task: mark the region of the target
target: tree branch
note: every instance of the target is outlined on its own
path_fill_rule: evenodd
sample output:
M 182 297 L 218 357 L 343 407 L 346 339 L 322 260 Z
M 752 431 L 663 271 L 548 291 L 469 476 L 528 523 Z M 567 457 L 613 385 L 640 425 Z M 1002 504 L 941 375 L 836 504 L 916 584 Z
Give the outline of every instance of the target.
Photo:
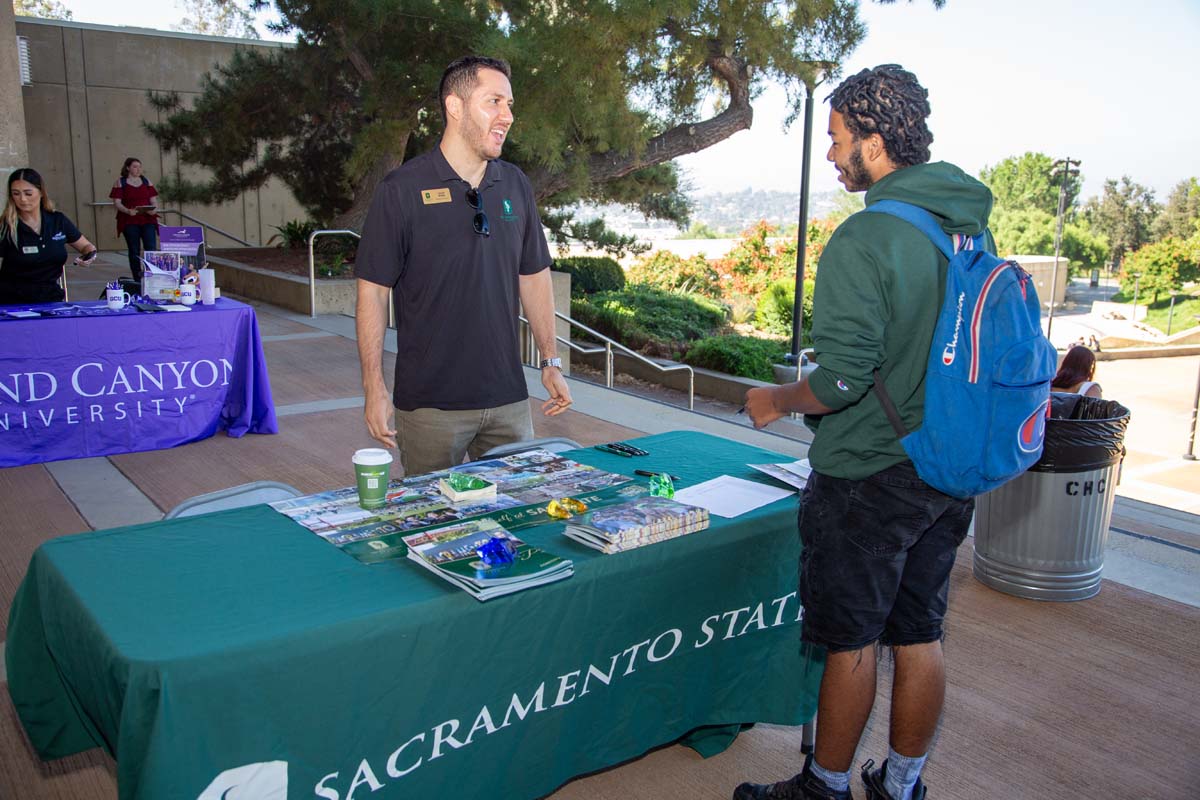
M 374 80 L 374 71 L 365 57 L 358 48 L 352 45 L 346 31 L 345 26 L 340 23 L 336 23 L 330 26 L 338 35 L 339 43 L 346 54 L 349 61 L 365 84 Z
M 724 111 L 705 121 L 678 125 L 650 139 L 640 153 L 609 153 L 592 155 L 588 160 L 588 178 L 594 185 L 622 177 L 640 169 L 705 149 L 752 125 L 753 111 L 750 102 L 750 71 L 743 59 L 723 54 L 714 40 L 710 45 L 706 66 L 725 83 L 729 94 L 729 105 Z M 537 200 L 542 200 L 570 187 L 571 164 L 552 173 L 542 167 L 529 174 Z

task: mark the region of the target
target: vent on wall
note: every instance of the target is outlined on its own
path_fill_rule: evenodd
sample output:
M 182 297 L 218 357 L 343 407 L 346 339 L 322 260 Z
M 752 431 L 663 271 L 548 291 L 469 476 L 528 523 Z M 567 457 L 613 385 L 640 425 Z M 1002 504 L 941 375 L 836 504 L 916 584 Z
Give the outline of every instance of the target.
M 27 37 L 17 36 L 17 42 L 21 85 L 24 86 L 32 85 L 32 81 L 30 65 L 29 48 Z

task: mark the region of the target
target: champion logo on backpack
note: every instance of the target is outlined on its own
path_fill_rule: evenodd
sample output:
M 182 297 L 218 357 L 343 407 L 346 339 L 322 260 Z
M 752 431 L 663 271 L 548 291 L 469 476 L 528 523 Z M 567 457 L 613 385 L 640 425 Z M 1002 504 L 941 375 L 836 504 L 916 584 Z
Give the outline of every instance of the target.
M 1027 273 L 1014 262 L 1002 260 L 986 250 L 984 236 L 947 235 L 934 215 L 911 204 L 888 200 L 875 202 L 865 210 L 898 217 L 920 230 L 947 259 L 944 300 L 936 322 L 924 378 L 924 409 L 920 426 L 909 433 L 888 394 L 880 370 L 875 370 L 875 391 L 886 414 L 922 480 L 945 494 L 962 498 L 978 495 L 1000 486 L 1032 466 L 1040 456 L 1045 435 L 1050 383 L 1056 364 L 1055 351 L 1041 331 L 1039 301 Z M 964 319 L 970 319 L 966 337 L 961 336 Z
M 952 340 L 947 343 L 942 355 L 942 361 L 944 365 L 948 366 L 952 365 L 955 359 L 961 327 L 963 319 L 962 311 L 965 298 L 965 292 L 961 292 L 958 297 L 956 321 Z
M 1040 454 L 1045 437 L 1046 421 L 1050 414 L 1050 403 L 1048 398 L 1045 403 L 1026 419 L 1019 429 L 1018 446 L 1023 452 Z

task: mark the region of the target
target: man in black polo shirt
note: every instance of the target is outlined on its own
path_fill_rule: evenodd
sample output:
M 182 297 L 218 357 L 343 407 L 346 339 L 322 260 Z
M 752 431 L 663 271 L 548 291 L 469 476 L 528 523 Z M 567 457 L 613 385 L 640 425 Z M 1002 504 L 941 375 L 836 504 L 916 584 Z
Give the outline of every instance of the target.
M 406 475 L 450 467 L 499 444 L 533 438 L 532 423 L 518 343 L 518 298 L 530 323 L 540 352 L 551 357 L 556 351 L 550 255 L 527 176 L 498 157 L 513 120 L 509 65 L 500 60 L 469 55 L 452 63 L 443 74 L 439 94 L 446 127 L 439 146 L 393 170 L 375 190 L 356 260 L 357 298 L 356 326 L 365 397 L 364 417 L 371 435 L 390 449 L 398 447 Z M 541 406 L 547 415 L 559 414 L 571 405 L 571 396 L 556 357 L 542 360 L 542 381 L 551 398 Z M 397 352 L 394 393 L 390 404 L 381 367 L 389 292 L 396 306 Z M 388 423 L 392 403 L 395 408 L 395 428 Z

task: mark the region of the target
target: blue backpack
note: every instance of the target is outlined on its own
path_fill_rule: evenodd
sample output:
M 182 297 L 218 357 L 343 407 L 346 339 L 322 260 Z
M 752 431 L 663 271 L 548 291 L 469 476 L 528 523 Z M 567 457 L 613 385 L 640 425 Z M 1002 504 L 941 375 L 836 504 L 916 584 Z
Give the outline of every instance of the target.
M 1003 260 L 986 251 L 984 236 L 947 235 L 930 212 L 907 203 L 889 200 L 873 203 L 866 211 L 884 213 L 903 219 L 925 234 L 948 260 L 945 295 L 935 328 L 925 376 L 924 419 L 920 428 L 908 433 L 876 369 L 874 390 L 921 479 L 941 492 L 960 498 L 972 497 L 994 489 L 1028 469 L 1041 455 L 1049 409 L 1050 385 L 1056 369 L 1056 352 L 1040 329 L 1040 303 L 1029 275 L 1015 262 Z

